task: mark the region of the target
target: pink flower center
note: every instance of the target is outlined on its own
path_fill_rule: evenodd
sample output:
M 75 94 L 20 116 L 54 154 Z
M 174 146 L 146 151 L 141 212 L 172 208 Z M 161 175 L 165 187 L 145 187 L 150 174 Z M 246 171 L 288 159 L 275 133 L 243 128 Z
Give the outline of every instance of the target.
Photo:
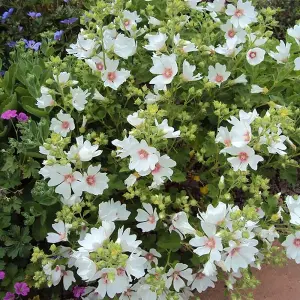
M 244 141 L 249 142 L 251 138 L 250 136 L 250 132 L 248 131 L 243 135 L 244 137 Z
M 63 276 L 67 276 L 68 275 L 66 271 L 64 270 L 63 272 L 62 270 L 62 274 Z
M 66 183 L 70 184 L 75 181 L 75 179 L 73 175 L 74 174 L 66 174 L 68 175 L 64 175 L 64 182 L 68 182 Z
M 240 152 L 238 156 L 241 162 L 246 162 L 247 161 L 249 157 L 247 153 L 245 152 Z
M 215 79 L 215 81 L 219 83 L 223 82 L 224 78 L 222 75 L 218 74 L 217 75 Z
M 125 274 L 125 270 L 122 268 L 118 268 L 117 271 L 117 275 L 119 276 L 123 276 Z
M 257 54 L 256 52 L 252 51 L 249 53 L 249 57 L 252 59 L 256 58 Z
M 148 218 L 148 222 L 151 224 L 154 224 L 155 223 L 155 219 L 154 215 L 150 215 Z
M 145 258 L 149 261 L 153 261 L 154 257 L 155 256 L 151 253 L 147 253 L 145 256 Z
M 104 273 L 101 278 L 102 278 L 104 283 L 107 284 L 109 283 L 108 276 L 108 274 L 106 273 Z
M 147 159 L 149 155 L 149 154 L 146 150 L 142 149 L 138 151 L 138 156 L 139 154 L 140 159 Z
M 104 66 L 102 62 L 98 62 L 100 63 L 96 63 L 96 68 L 100 71 L 102 71 L 104 68 Z
M 178 280 L 180 278 L 179 274 L 181 273 L 179 271 L 175 271 L 173 274 L 173 276 L 174 280 Z
M 201 273 L 197 273 L 196 276 L 196 278 L 199 280 L 203 279 L 205 276 L 204 274 L 200 272 Z
M 225 141 L 224 139 L 224 143 L 226 147 L 232 146 L 231 145 L 231 140 L 230 139 L 226 139 Z
M 171 78 L 173 74 L 173 70 L 170 68 L 165 68 L 165 69 L 162 75 L 166 78 Z
M 130 297 L 132 296 L 132 290 L 128 289 L 128 290 L 124 292 L 124 295 Z
M 114 72 L 108 72 L 108 80 L 110 81 L 114 81 L 116 78 L 116 73 Z
M 55 103 L 56 102 L 52 99 L 50 102 L 50 106 L 53 106 Z
M 208 248 L 213 249 L 215 248 L 216 244 L 215 239 L 213 238 L 209 238 L 205 244 Z
M 86 182 L 87 184 L 91 186 L 94 186 L 96 184 L 96 180 L 95 175 L 89 175 L 88 177 L 87 175 Z
M 152 174 L 155 174 L 159 172 L 161 168 L 161 166 L 158 162 L 155 166 L 156 167 L 152 170 Z
M 295 246 L 300 248 L 300 238 L 296 238 L 296 240 L 295 238 L 293 243 Z
M 228 35 L 231 39 L 232 38 L 235 36 L 236 32 L 232 29 L 228 31 Z
M 63 121 L 61 126 L 63 130 L 64 129 L 68 129 L 70 124 L 69 123 L 68 121 Z
M 130 19 L 129 21 L 128 19 L 124 21 L 124 26 L 127 27 L 131 24 Z
M 55 270 L 56 272 L 60 271 L 60 266 L 56 266 Z
M 237 254 L 240 250 L 240 248 L 236 247 L 238 248 L 234 248 L 230 251 L 230 255 L 233 256 Z
M 234 14 L 237 18 L 239 18 L 243 16 L 244 14 L 244 10 L 240 9 L 237 9 Z
M 63 241 L 65 239 L 66 235 L 65 233 L 59 233 L 60 240 Z

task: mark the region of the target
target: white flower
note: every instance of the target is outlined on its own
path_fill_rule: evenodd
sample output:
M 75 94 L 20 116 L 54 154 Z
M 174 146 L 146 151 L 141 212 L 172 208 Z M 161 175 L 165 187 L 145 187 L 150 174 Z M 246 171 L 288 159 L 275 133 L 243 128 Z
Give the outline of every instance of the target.
M 129 277 L 133 276 L 137 278 L 140 278 L 144 276 L 145 274 L 145 270 L 146 258 L 140 256 L 140 251 L 138 254 L 134 253 L 131 253 L 128 259 L 127 259 L 125 268 L 126 272 Z M 131 251 L 136 251 L 136 249 L 135 249 Z
M 158 265 L 158 258 L 159 258 L 163 257 L 161 255 L 156 249 L 152 248 L 149 251 L 149 252 L 142 250 L 141 255 L 147 260 L 146 262 L 146 266 L 148 270 L 152 268 L 153 267 L 152 263 L 155 263 L 153 264 Z
M 249 64 L 254 66 L 259 64 L 264 61 L 264 58 L 266 51 L 260 48 L 253 48 L 248 51 L 246 57 Z
M 130 229 L 128 227 L 125 231 L 123 226 L 118 231 L 118 237 L 116 243 L 118 243 L 121 245 L 123 252 L 136 252 L 137 249 L 142 242 L 143 241 L 137 240 L 136 241 L 137 236 L 135 234 L 131 235 L 130 233 Z
M 287 196 L 286 199 L 286 203 L 290 213 L 291 219 L 290 218 L 290 223 L 296 225 L 296 226 L 300 226 L 300 195 L 296 200 L 291 196 Z
M 123 84 L 127 79 L 130 75 L 130 73 L 128 70 L 122 69 L 119 72 L 117 69 L 119 64 L 119 60 L 111 60 L 107 58 L 106 59 L 106 68 L 102 73 L 102 79 L 104 83 L 105 88 L 107 86 L 115 90 L 117 90 L 119 86 Z
M 107 173 L 101 173 L 100 171 L 101 165 L 99 164 L 98 166 L 94 166 L 90 165 L 88 168 L 87 173 L 84 173 L 84 175 L 81 179 L 82 185 L 82 190 L 92 194 L 95 195 L 102 195 L 104 190 L 108 188 L 108 183 L 109 179 L 106 174 Z
M 300 43 L 300 25 L 296 25 L 292 28 L 289 28 L 287 31 L 288 35 L 289 35 L 294 38 L 297 44 L 299 45 Z
M 242 147 L 248 144 L 251 140 L 252 134 L 250 125 L 246 122 L 242 121 L 238 121 L 240 122 L 236 122 L 232 128 L 230 133 L 231 137 L 231 142 L 232 146 L 237 147 Z
M 198 3 L 203 1 L 201 0 L 185 0 L 190 8 L 195 9 L 201 11 L 205 10 L 204 9 L 204 7 L 198 6 Z
M 128 57 L 132 56 L 136 53 L 137 45 L 137 44 L 134 38 L 129 38 L 127 37 L 123 34 L 118 34 L 115 40 L 114 47 L 114 53 L 123 58 L 124 59 L 128 59 Z
M 85 235 L 84 239 L 78 241 L 79 245 L 83 246 L 79 248 L 79 251 L 84 252 L 91 252 L 95 251 L 99 248 L 101 247 L 104 242 L 105 241 L 110 238 L 111 235 L 115 229 L 115 224 L 112 222 L 102 221 L 102 226 L 98 228 L 91 228 L 90 232 Z
M 169 229 L 170 233 L 172 230 L 176 231 L 182 238 L 182 235 L 188 234 L 192 234 L 192 235 L 196 234 L 196 230 L 189 224 L 187 214 L 184 212 L 180 212 L 175 214 L 174 215 L 172 218 L 172 224 Z
M 191 289 L 193 290 L 195 289 L 200 293 L 204 292 L 208 287 L 210 287 L 214 288 L 215 286 L 214 282 L 218 281 L 216 275 L 208 276 L 206 276 L 203 272 L 203 270 L 199 270 L 196 274 L 192 274 L 193 278 L 194 279 L 190 281 L 189 280 L 188 285 L 191 285 Z
M 269 153 L 282 155 L 286 155 L 286 153 L 284 150 L 288 149 L 287 148 L 284 144 L 284 143 L 287 139 L 288 138 L 284 135 L 281 135 L 282 131 L 278 125 L 278 129 L 277 133 L 270 133 L 270 130 L 266 131 L 265 135 L 260 138 L 259 143 L 261 144 L 265 144 L 268 146 L 267 148 L 269 152 Z M 259 132 L 260 134 L 260 129 Z
M 226 40 L 229 40 L 236 39 L 237 43 L 245 43 L 246 41 L 246 31 L 239 27 L 237 28 L 234 27 L 230 21 L 231 20 L 227 20 L 226 24 L 222 24 L 220 27 L 221 30 L 225 32 L 225 36 Z
M 253 112 L 246 113 L 245 111 L 241 110 L 239 112 L 239 116 L 240 120 L 237 118 L 233 116 L 230 117 L 230 120 L 228 120 L 229 123 L 235 126 L 240 124 L 240 122 L 242 122 L 246 123 L 250 125 L 258 116 L 258 114 L 256 110 L 254 108 Z
M 286 249 L 286 254 L 289 259 L 294 259 L 298 265 L 299 263 L 300 265 L 300 231 L 298 231 L 294 234 L 292 234 L 288 235 L 286 239 L 282 244 Z
M 38 108 L 45 108 L 50 106 L 54 106 L 55 102 L 52 97 L 49 93 L 49 89 L 43 86 L 41 88 L 41 97 L 37 98 L 37 102 L 36 104 Z
M 59 134 L 63 137 L 66 137 L 67 135 L 70 131 L 75 129 L 75 126 L 74 121 L 70 114 L 64 114 L 61 109 L 61 111 L 57 114 L 57 119 L 52 117 L 50 127 L 49 129 Z
M 123 141 L 121 141 L 117 139 L 113 140 L 112 143 L 114 145 L 119 148 L 116 150 L 118 158 L 119 157 L 124 158 L 130 155 L 131 151 L 133 147 L 139 144 L 139 143 L 133 136 L 129 135 L 129 136 L 124 138 Z
M 241 75 L 235 79 L 233 80 L 232 81 L 233 84 L 245 84 L 249 81 L 246 79 L 246 75 L 244 74 Z
M 256 20 L 257 13 L 255 10 L 250 1 L 243 2 L 242 0 L 238 0 L 237 5 L 237 6 L 231 5 L 233 4 L 228 4 L 226 11 L 225 11 L 228 16 L 231 16 L 230 20 L 233 25 L 237 28 L 239 27 L 244 28 L 250 24 L 257 21 Z
M 93 71 L 99 72 L 103 72 L 104 70 L 104 65 L 103 52 L 102 52 L 98 54 L 97 55 L 92 57 L 92 58 L 84 60 L 86 61 L 86 62 L 90 67 Z
M 215 140 L 218 143 L 223 143 L 226 147 L 230 147 L 232 144 L 231 140 L 232 140 L 231 134 L 228 129 L 229 128 L 225 127 L 222 126 L 218 128 L 218 133 Z
M 274 226 L 273 224 L 272 226 L 267 229 L 262 229 L 259 234 L 261 238 L 265 240 L 270 243 L 273 243 L 275 239 L 275 238 L 279 238 L 279 235 Z
M 226 0 L 215 0 L 211 3 L 207 3 L 207 10 L 213 12 L 223 12 L 225 9 L 226 4 Z
M 300 69 L 300 57 L 299 57 L 295 59 L 294 62 L 295 66 L 294 69 L 295 71 L 299 71 Z
M 203 237 L 196 236 L 189 241 L 189 244 L 196 248 L 193 252 L 200 256 L 204 255 L 209 254 L 210 256 L 209 260 L 212 262 L 221 260 L 221 255 L 220 251 L 224 250 L 223 249 L 222 242 L 220 237 L 216 235 L 216 226 L 213 225 L 208 223 L 202 222 L 201 221 L 201 226 L 206 235 L 207 236 L 201 236 Z
M 82 198 L 76 195 L 72 195 L 71 197 L 66 199 L 66 198 L 63 197 L 60 199 L 63 204 L 68 206 L 70 207 L 76 204 L 81 202 L 82 200 Z
M 219 202 L 217 206 L 218 207 L 214 207 L 210 204 L 208 205 L 207 210 L 204 214 L 204 212 L 199 212 L 198 218 L 206 223 L 216 226 L 221 225 L 224 223 L 228 212 L 227 210 L 227 206 L 223 202 Z
M 56 186 L 55 191 L 57 193 L 63 195 L 63 197 L 67 199 L 71 197 L 71 188 L 75 194 L 79 196 L 82 194 L 82 185 L 80 181 L 79 181 L 82 176 L 78 171 L 73 172 L 73 171 L 70 164 L 64 165 L 63 165 L 56 164 L 52 166 L 51 171 L 49 174 L 50 179 L 48 183 L 48 186 Z
M 145 100 L 144 98 L 146 104 L 151 104 L 155 103 L 160 100 L 161 96 L 158 92 L 157 89 L 154 89 L 154 93 L 150 92 L 147 92 L 149 93 L 145 96 Z
M 246 171 L 248 164 L 253 170 L 257 170 L 257 166 L 258 162 L 262 162 L 264 159 L 260 155 L 256 155 L 254 150 L 247 145 L 240 148 L 234 147 L 226 148 L 226 151 L 223 151 L 232 155 L 236 155 L 235 157 L 231 157 L 226 160 L 231 163 L 232 166 L 234 171 L 240 170 L 242 171 Z
M 92 99 L 101 101 L 105 100 L 105 97 L 101 94 L 100 93 L 97 89 L 95 89 L 94 94 Z
M 152 16 L 149 16 L 148 21 L 149 26 L 150 24 L 154 26 L 159 26 L 161 23 L 161 21 L 156 18 Z
M 62 277 L 63 279 L 63 285 L 65 290 L 69 290 L 67 289 L 71 286 L 72 282 L 76 282 L 72 271 L 67 271 L 65 270 L 65 266 L 59 266 L 57 265 L 53 271 L 52 269 L 51 276 L 51 280 L 54 286 L 58 285 L 61 280 Z
M 104 49 L 109 50 L 111 50 L 113 47 L 115 42 L 116 36 L 117 38 L 118 33 L 115 28 L 111 29 L 106 28 L 103 32 L 103 43 Z
M 179 290 L 185 286 L 187 286 L 186 285 L 182 278 L 186 279 L 186 280 L 190 281 L 193 279 L 192 274 L 192 269 L 188 268 L 188 265 L 180 263 L 177 263 L 174 269 L 172 268 L 170 268 L 167 274 L 168 279 L 167 279 L 166 283 L 166 287 L 170 288 L 172 284 L 172 282 L 175 290 L 175 291 L 179 292 Z
M 144 46 L 145 49 L 151 51 L 159 51 L 163 49 L 166 46 L 165 43 L 168 38 L 168 37 L 166 34 L 162 33 L 158 32 L 160 33 L 154 34 L 156 35 L 146 34 L 145 37 L 147 40 L 148 38 L 149 44 Z
M 138 112 L 134 112 L 133 114 L 127 116 L 127 122 L 133 126 L 136 127 L 144 123 L 145 121 L 145 119 L 143 118 L 139 118 L 138 116 Z
M 287 62 L 290 55 L 290 52 L 291 44 L 287 42 L 286 44 L 281 40 L 279 46 L 276 46 L 278 53 L 276 53 L 272 51 L 269 52 L 269 55 L 279 63 L 282 64 Z
M 239 54 L 243 47 L 244 46 L 239 46 L 237 49 L 237 39 L 234 39 L 230 40 L 226 40 L 226 42 L 223 46 L 219 45 L 216 49 L 215 47 L 215 52 L 219 54 L 223 55 L 227 57 L 234 57 Z
M 133 29 L 133 27 L 136 27 L 137 23 L 141 22 L 142 20 L 139 15 L 138 15 L 136 11 L 132 12 L 128 11 L 129 10 L 125 10 L 122 12 L 123 14 L 121 21 L 121 27 L 124 31 L 125 29 L 131 32 Z
M 216 67 L 210 66 L 209 65 L 208 74 L 208 78 L 210 82 L 215 83 L 219 86 L 220 86 L 222 82 L 226 81 L 229 77 L 231 73 L 227 71 L 226 70 L 226 65 L 222 65 L 218 63 L 214 66 Z
M 137 172 L 144 171 L 148 171 L 149 169 L 154 170 L 155 166 L 158 161 L 158 151 L 153 147 L 148 146 L 148 145 L 145 140 L 142 140 L 141 142 L 135 145 L 133 145 L 130 151 L 131 159 L 130 157 L 129 169 L 131 170 L 135 169 Z
M 163 137 L 166 138 L 176 138 L 180 136 L 180 130 L 174 132 L 174 128 L 168 125 L 168 120 L 166 119 L 163 120 L 161 124 L 158 123 L 156 119 L 155 120 L 155 124 L 157 128 L 163 131 L 164 135 Z
M 189 41 L 183 40 L 180 38 L 180 34 L 178 32 L 178 34 L 174 36 L 174 44 L 178 47 L 181 52 L 186 53 L 198 51 L 198 49 L 195 45 L 195 44 Z
M 97 271 L 97 267 L 95 263 L 88 257 L 90 253 L 86 252 L 74 252 L 72 256 L 75 260 L 75 267 L 78 268 L 77 271 L 78 276 L 82 277 L 80 278 L 86 281 L 90 281 L 95 280 L 97 276 L 95 276 Z
M 137 180 L 138 176 L 139 177 L 138 173 L 136 176 L 136 174 L 133 174 L 129 175 L 127 179 L 124 182 L 127 188 L 133 186 Z
M 165 89 L 167 84 L 171 83 L 174 77 L 177 73 L 178 69 L 176 61 L 176 55 L 172 54 L 169 56 L 163 54 L 163 55 L 159 56 L 155 56 L 155 55 L 152 57 L 153 65 L 150 70 L 151 74 L 155 74 L 159 75 L 155 77 L 150 81 L 150 84 L 154 84 L 158 90 L 162 90 Z
M 46 238 L 48 243 L 58 243 L 64 241 L 68 241 L 68 237 L 67 237 L 69 229 L 71 228 L 71 224 L 66 224 L 62 221 L 60 221 L 57 223 L 52 224 L 52 228 L 58 233 L 48 233 Z
M 99 208 L 99 219 L 102 221 L 113 221 L 111 222 L 118 221 L 124 221 L 128 220 L 130 213 L 127 209 L 126 211 L 126 205 L 121 203 L 120 201 L 114 202 L 113 198 L 109 201 L 100 203 Z
M 184 80 L 187 81 L 197 81 L 203 78 L 203 76 L 199 73 L 195 75 L 194 74 L 195 69 L 196 71 L 196 66 L 194 65 L 190 65 L 190 63 L 188 61 L 184 60 L 183 65 L 183 73 L 182 75 Z
M 64 85 L 68 83 L 70 78 L 70 73 L 65 72 L 61 72 L 61 73 L 57 75 L 53 75 L 54 78 L 57 82 L 58 83 L 62 85 Z M 70 84 L 74 85 L 78 83 L 78 81 L 70 81 Z
M 225 265 L 228 271 L 232 270 L 231 269 L 235 272 L 237 272 L 239 268 L 247 268 L 247 266 L 251 263 L 255 261 L 255 256 L 258 252 L 258 249 L 254 247 L 258 244 L 258 240 L 246 240 L 242 243 L 237 243 L 233 241 L 229 241 L 229 247 L 223 249 L 227 252 L 227 256 L 225 260 Z
M 70 47 L 72 49 L 68 49 L 66 50 L 68 54 L 72 54 L 76 57 L 80 59 L 90 58 L 93 52 L 96 47 L 96 42 L 95 40 L 87 39 L 85 37 L 81 32 L 79 35 L 78 33 L 77 43 L 75 44 L 71 44 Z
M 143 232 L 148 232 L 154 230 L 156 227 L 157 222 L 159 219 L 159 218 L 155 208 L 154 211 L 152 207 L 150 204 L 146 203 L 142 203 L 144 210 L 140 209 L 137 209 L 138 214 L 137 215 L 135 219 L 137 222 L 141 222 L 137 225 L 137 228 L 141 228 Z
M 255 85 L 251 85 L 251 93 L 255 94 L 259 93 L 263 93 L 265 89 L 260 87 L 261 86 Z
M 83 91 L 80 87 L 78 87 L 74 89 L 72 88 L 70 89 L 72 96 L 72 103 L 75 109 L 79 111 L 80 111 L 84 110 L 85 106 L 85 105 L 87 102 L 86 98 L 91 94 L 88 91 L 88 90 Z
M 263 45 L 267 42 L 268 38 L 257 38 L 257 35 L 255 33 L 251 33 L 249 34 L 248 35 L 249 41 L 257 47 L 259 47 Z

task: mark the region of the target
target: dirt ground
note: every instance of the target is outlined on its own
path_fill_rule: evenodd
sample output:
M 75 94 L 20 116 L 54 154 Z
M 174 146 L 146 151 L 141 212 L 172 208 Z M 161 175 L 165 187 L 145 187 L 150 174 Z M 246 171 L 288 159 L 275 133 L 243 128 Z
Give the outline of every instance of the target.
M 255 271 L 257 278 L 261 281 L 261 285 L 258 287 L 254 293 L 254 300 L 300 300 L 300 266 L 290 260 L 286 267 L 280 268 L 273 268 L 269 266 L 264 266 L 261 271 Z M 224 288 L 222 284 L 218 284 L 214 289 L 209 289 L 205 292 L 200 295 L 200 300 L 229 300 L 224 295 Z

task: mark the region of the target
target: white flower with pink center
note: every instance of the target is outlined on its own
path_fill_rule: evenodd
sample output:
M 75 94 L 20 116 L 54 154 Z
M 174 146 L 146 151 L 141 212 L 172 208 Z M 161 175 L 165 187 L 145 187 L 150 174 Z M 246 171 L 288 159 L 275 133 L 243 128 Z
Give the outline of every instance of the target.
M 41 97 L 37 98 L 36 100 L 37 100 L 36 104 L 38 108 L 45 108 L 50 106 L 54 106 L 55 104 L 55 102 L 53 98 L 49 93 L 49 89 L 43 86 L 41 88 Z
M 72 271 L 66 271 L 65 266 L 61 265 L 58 265 L 52 270 L 51 275 L 51 279 L 53 286 L 57 286 L 60 282 L 62 277 L 63 279 L 63 285 L 65 290 L 69 290 L 68 289 L 72 284 L 72 282 L 76 282 Z
M 109 179 L 106 174 L 107 173 L 101 173 L 100 171 L 101 165 L 99 164 L 98 166 L 94 166 L 90 165 L 87 171 L 84 175 L 81 180 L 82 184 L 82 190 L 92 194 L 95 195 L 102 195 L 104 190 L 108 188 L 108 183 Z
M 145 35 L 145 39 L 148 39 L 149 43 L 149 44 L 144 46 L 145 49 L 149 51 L 159 51 L 166 47 L 165 43 L 168 38 L 168 36 L 164 33 L 160 33 L 160 32 L 154 35 L 148 34 Z
M 235 124 L 232 128 L 230 134 L 232 138 L 231 137 L 231 142 L 232 146 L 237 147 L 242 147 L 248 144 L 251 140 L 252 135 L 252 131 L 250 126 L 247 122 L 241 121 L 237 122 L 239 123 L 235 123 Z
M 253 239 L 249 239 L 251 240 L 246 240 L 241 243 L 237 243 L 234 241 L 230 241 L 229 243 L 229 247 L 228 247 L 224 249 L 227 253 L 226 252 L 225 266 L 228 272 L 229 272 L 232 268 L 233 272 L 237 272 L 241 267 L 243 269 L 249 267 L 247 266 L 255 261 L 255 255 L 259 252 L 257 248 L 255 247 L 258 243 L 258 241 Z
M 238 0 L 237 5 L 235 6 L 229 3 L 225 12 L 228 16 L 231 16 L 230 21 L 236 29 L 237 28 L 239 27 L 243 28 L 247 27 L 250 24 L 257 21 L 257 13 L 252 5 L 250 1 L 243 2 L 242 0 Z
M 142 20 L 142 18 L 138 15 L 136 11 L 130 12 L 132 11 L 125 10 L 121 13 L 123 13 L 123 15 L 121 19 L 121 27 L 123 30 L 127 30 L 131 32 L 133 31 L 133 28 L 135 28 L 139 22 L 140 23 Z
M 119 60 L 111 60 L 108 58 L 106 58 L 105 63 L 106 63 L 106 67 L 104 71 L 102 73 L 102 79 L 104 82 L 104 86 L 107 87 L 107 86 L 115 90 L 117 90 L 121 84 L 122 85 L 125 82 L 130 75 L 129 71 L 124 69 L 118 70 L 117 69 L 119 64 Z
M 49 165 L 50 170 L 48 174 L 49 179 L 48 186 L 56 186 L 55 191 L 57 193 L 63 195 L 64 198 L 69 199 L 71 196 L 71 188 L 76 196 L 81 196 L 82 192 L 82 185 L 80 181 L 81 177 L 82 177 L 81 173 L 77 171 L 73 172 L 73 171 L 70 164 L 64 165 L 65 166 L 57 164 L 56 164 L 50 167 Z
M 186 284 L 183 279 L 185 279 L 189 281 L 193 281 L 192 273 L 192 269 L 188 268 L 188 265 L 180 263 L 177 263 L 174 269 L 172 268 L 171 267 L 167 274 L 166 288 L 170 288 L 173 283 L 174 290 L 178 292 L 179 292 L 180 289 L 186 286 Z
M 250 147 L 247 145 L 240 148 L 234 147 L 226 148 L 226 151 L 223 151 L 230 154 L 231 155 L 235 155 L 235 157 L 231 157 L 226 160 L 232 165 L 234 171 L 239 171 L 237 170 L 246 171 L 248 164 L 253 170 L 257 170 L 257 165 L 258 163 L 263 161 L 264 160 L 262 156 L 258 155 L 256 155 L 254 150 Z
M 52 224 L 52 228 L 58 233 L 48 233 L 46 238 L 48 243 L 57 243 L 65 241 L 68 241 L 68 237 L 67 237 L 69 229 L 71 228 L 71 224 L 66 224 L 62 221 L 60 221 L 57 223 Z
M 247 60 L 249 64 L 254 66 L 259 64 L 264 61 L 264 59 L 266 51 L 260 48 L 258 48 L 256 47 L 249 50 L 246 55 Z
M 117 139 L 113 140 L 112 143 L 115 146 L 119 148 L 116 150 L 117 154 L 118 157 L 123 158 L 124 158 L 130 155 L 131 149 L 135 146 L 139 144 L 139 143 L 133 136 L 129 135 L 128 137 L 124 137 L 124 138 L 122 141 Z
M 246 41 L 246 31 L 239 27 L 237 28 L 234 27 L 230 21 L 229 19 L 226 23 L 221 25 L 220 28 L 224 33 L 225 31 L 225 36 L 226 40 L 229 40 L 236 39 L 237 43 L 245 43 Z
M 157 162 L 158 162 L 159 158 L 159 153 L 156 149 L 156 148 L 148 146 L 147 142 L 143 139 L 141 142 L 137 144 L 132 147 L 130 153 L 131 157 L 130 159 L 129 168 L 130 170 L 134 170 L 134 169 L 138 172 L 144 172 L 150 170 L 148 169 L 154 170 Z
M 232 144 L 232 139 L 231 134 L 228 129 L 229 128 L 225 127 L 222 126 L 218 128 L 218 133 L 215 139 L 216 142 L 219 143 L 223 143 L 226 147 L 230 147 Z
M 137 227 L 142 229 L 143 232 L 148 232 L 154 230 L 156 227 L 157 222 L 159 219 L 159 218 L 155 208 L 153 211 L 153 207 L 148 203 L 143 203 L 144 210 L 140 209 L 137 209 L 138 214 L 137 215 L 135 219 L 140 224 L 137 224 Z
M 195 76 L 194 73 L 195 69 L 196 71 L 196 67 L 195 65 L 191 65 L 188 61 L 184 60 L 183 65 L 183 71 L 182 76 L 184 80 L 189 82 L 192 81 L 197 81 L 203 78 L 203 76 L 199 73 L 198 72 Z
M 149 252 L 142 250 L 141 255 L 147 260 L 146 265 L 146 267 L 149 271 L 153 266 L 153 262 L 156 265 L 158 265 L 158 258 L 161 258 L 161 255 L 156 249 L 152 248 L 149 251 Z
M 298 265 L 299 263 L 300 265 L 300 231 L 298 231 L 294 234 L 292 234 L 288 235 L 286 239 L 282 244 L 286 249 L 286 254 L 289 259 L 294 259 Z
M 105 67 L 104 66 L 103 52 L 101 52 L 95 56 L 91 57 L 93 58 L 87 59 L 85 60 L 86 62 L 89 66 L 94 72 L 103 72 Z
M 209 260 L 212 262 L 221 260 L 221 251 L 223 250 L 222 239 L 218 236 L 216 234 L 216 226 L 213 225 L 202 221 L 201 226 L 206 236 L 196 236 L 189 241 L 189 244 L 196 248 L 194 251 L 197 255 L 202 256 L 208 254 L 209 254 Z
M 166 85 L 171 83 L 178 71 L 178 69 L 176 61 L 176 55 L 172 54 L 168 56 L 163 54 L 164 55 L 158 56 L 155 55 L 152 57 L 153 65 L 150 70 L 151 74 L 156 74 L 157 76 L 153 78 L 150 82 L 150 84 L 154 84 L 155 86 L 158 90 L 162 90 L 166 89 Z
M 283 64 L 287 62 L 290 55 L 291 43 L 283 43 L 285 42 L 281 40 L 279 46 L 276 46 L 277 53 L 273 51 L 270 51 L 269 54 L 272 58 L 276 60 L 278 64 Z
M 216 84 L 220 87 L 221 83 L 225 82 L 229 77 L 231 73 L 227 71 L 226 70 L 226 65 L 222 65 L 218 63 L 216 63 L 215 67 L 213 66 L 209 66 L 208 71 L 208 77 L 207 77 L 209 81 Z
M 217 280 L 217 279 L 216 275 L 206 276 L 203 272 L 203 270 L 199 270 L 197 273 L 192 275 L 193 276 L 193 280 L 188 282 L 188 285 L 190 285 L 192 290 L 196 289 L 199 293 L 204 292 L 207 288 L 211 287 L 214 288 L 215 286 L 215 284 L 214 284 Z
M 63 137 L 66 137 L 67 135 L 70 131 L 75 129 L 75 126 L 74 121 L 70 114 L 66 114 L 62 112 L 62 110 L 57 114 L 57 118 L 58 119 L 54 118 L 51 119 L 50 130 L 54 131 L 54 132 L 59 134 Z
M 180 236 L 182 240 L 185 234 L 190 234 L 194 235 L 196 234 L 196 230 L 189 224 L 187 214 L 184 212 L 180 212 L 175 214 L 174 215 L 172 218 L 172 224 L 169 228 L 169 232 L 176 231 Z

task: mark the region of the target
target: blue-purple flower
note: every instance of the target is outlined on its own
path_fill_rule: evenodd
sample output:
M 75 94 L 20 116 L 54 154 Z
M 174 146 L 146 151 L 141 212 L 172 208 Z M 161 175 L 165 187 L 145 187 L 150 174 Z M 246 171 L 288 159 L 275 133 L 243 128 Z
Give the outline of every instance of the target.
M 14 8 L 10 8 L 7 12 L 6 10 L 2 15 L 1 20 L 2 23 L 4 23 L 6 19 L 7 19 L 11 16 L 14 11 Z
M 42 16 L 42 14 L 38 12 L 28 12 L 27 15 L 34 19 L 38 18 Z
M 14 48 L 16 46 L 16 42 L 14 41 L 9 41 L 8 43 L 7 41 L 7 46 L 11 48 Z
M 37 51 L 38 51 L 41 45 L 41 42 L 36 42 L 33 40 L 28 40 L 24 39 L 23 41 L 25 42 L 25 48 L 27 49 L 31 49 Z
M 73 18 L 65 19 L 60 21 L 60 23 L 67 24 L 69 25 L 72 24 L 78 20 L 78 18 L 74 17 Z
M 58 30 L 60 31 L 56 31 L 54 34 L 54 40 L 58 41 L 61 40 L 62 36 L 64 32 L 63 30 Z
M 19 24 L 18 29 L 19 32 L 23 31 L 23 26 L 20 26 Z

